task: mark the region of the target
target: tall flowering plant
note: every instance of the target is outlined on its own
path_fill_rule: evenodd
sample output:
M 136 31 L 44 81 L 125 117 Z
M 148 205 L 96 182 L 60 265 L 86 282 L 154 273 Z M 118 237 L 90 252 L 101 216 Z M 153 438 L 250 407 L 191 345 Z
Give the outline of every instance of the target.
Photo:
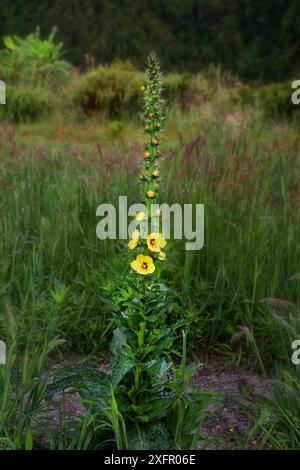
M 140 178 L 143 185 L 143 194 L 145 205 L 148 208 L 146 213 L 141 211 L 136 214 L 137 221 L 148 221 L 148 237 L 143 241 L 139 230 L 135 230 L 132 235 L 132 239 L 128 245 L 131 250 L 138 248 L 140 252 L 130 266 L 140 275 L 148 275 L 154 273 L 156 266 L 156 262 L 165 260 L 166 255 L 163 250 L 167 244 L 163 236 L 159 231 L 160 225 L 159 221 L 160 217 L 160 209 L 153 210 L 152 202 L 158 202 L 160 181 L 159 160 L 161 156 L 161 152 L 160 148 L 162 127 L 164 119 L 163 110 L 163 101 L 161 97 L 162 89 L 159 62 L 155 54 L 151 53 L 148 58 L 147 77 L 146 84 L 142 88 L 144 92 L 145 109 L 144 116 L 144 127 L 145 139 L 142 168 Z
M 145 103 L 144 125 L 145 141 L 141 176 L 146 212 L 141 211 L 136 214 L 137 221 L 146 222 L 150 233 L 145 239 L 137 228 L 128 244 L 130 254 L 135 252 L 135 259 L 131 260 L 131 272 L 120 280 L 119 285 L 114 287 L 112 295 L 116 326 L 111 343 L 112 360 L 111 365 L 111 374 L 105 374 L 99 370 L 74 367 L 61 370 L 55 374 L 53 383 L 47 387 L 47 396 L 51 396 L 58 391 L 70 387 L 78 389 L 94 419 L 96 435 L 107 442 L 108 434 L 113 432 L 116 448 L 143 449 L 151 449 L 194 448 L 200 437 L 201 424 L 206 415 L 203 409 L 212 402 L 212 394 L 208 392 L 194 392 L 189 385 L 189 379 L 194 369 L 192 365 L 186 366 L 186 337 L 183 331 L 183 350 L 180 366 L 175 368 L 172 361 L 175 325 L 170 321 L 172 305 L 169 289 L 159 280 L 157 265 L 166 259 L 165 253 L 166 241 L 160 231 L 159 212 L 152 213 L 152 202 L 158 200 L 160 177 L 158 163 L 161 156 L 160 148 L 160 138 L 163 120 L 161 92 L 161 77 L 158 60 L 153 52 L 148 58 L 147 79 L 144 89 Z

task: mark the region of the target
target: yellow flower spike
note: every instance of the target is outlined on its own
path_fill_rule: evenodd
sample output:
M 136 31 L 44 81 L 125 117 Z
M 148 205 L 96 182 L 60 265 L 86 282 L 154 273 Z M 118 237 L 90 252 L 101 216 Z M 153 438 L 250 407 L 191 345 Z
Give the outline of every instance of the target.
M 139 212 L 136 212 L 135 216 L 135 220 L 140 221 L 148 220 L 147 219 L 147 217 L 145 213 L 141 211 L 137 211 Z
M 150 199 L 154 198 L 155 196 L 155 192 L 151 190 L 150 189 L 147 193 L 147 197 Z
M 144 154 L 144 158 L 146 158 L 146 159 L 150 157 L 151 155 L 152 154 L 148 151 L 147 150 Z
M 137 258 L 131 264 L 132 269 L 133 269 L 138 273 L 142 275 L 147 275 L 153 273 L 155 270 L 155 266 L 152 258 L 141 254 L 137 256 Z
M 161 249 L 165 247 L 167 243 L 162 234 L 160 233 L 154 233 L 154 232 L 147 236 L 147 245 L 149 249 L 150 250 L 154 252 L 161 252 Z
M 134 232 L 132 234 L 132 240 L 129 241 L 128 245 L 129 249 L 135 249 L 138 244 L 140 238 L 140 234 L 139 230 L 134 230 Z
M 166 253 L 165 253 L 161 251 L 160 252 L 158 256 L 158 259 L 162 261 L 164 261 L 166 258 Z

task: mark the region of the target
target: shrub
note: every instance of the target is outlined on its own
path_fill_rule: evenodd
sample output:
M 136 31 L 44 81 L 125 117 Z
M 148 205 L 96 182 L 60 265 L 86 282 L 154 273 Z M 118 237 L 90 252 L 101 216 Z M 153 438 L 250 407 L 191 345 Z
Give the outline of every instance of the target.
M 166 97 L 168 102 L 172 102 L 183 99 L 185 93 L 190 89 L 190 76 L 186 74 L 171 73 L 163 77 L 162 82 L 164 93 Z
M 81 80 L 74 94 L 74 102 L 87 112 L 92 111 L 102 111 L 110 117 L 117 118 L 121 116 L 125 111 L 130 112 L 136 111 L 141 103 L 141 89 L 144 79 L 144 75 L 133 67 L 129 62 L 123 63 L 116 62 L 108 67 L 101 66 L 85 75 Z
M 192 78 L 191 83 L 191 89 L 195 92 L 199 93 L 201 95 L 202 99 L 208 99 L 212 97 L 212 88 L 211 88 L 208 80 L 200 73 L 198 73 Z
M 120 118 L 125 112 L 130 114 L 138 112 L 141 106 L 143 85 L 145 78 L 145 74 L 137 69 L 128 61 L 124 62 L 116 62 L 107 67 L 102 65 L 83 76 L 75 90 L 73 100 L 76 105 L 81 107 L 85 112 L 100 111 L 106 113 L 111 119 Z M 163 77 L 162 82 L 166 98 L 169 103 L 183 100 L 186 92 L 190 89 L 190 77 L 186 74 L 171 73 Z
M 238 105 L 245 106 L 249 105 L 252 106 L 255 104 L 255 93 L 253 88 L 248 85 L 241 85 L 243 86 L 237 88 L 236 93 L 233 95 L 232 100 L 233 103 Z
M 299 107 L 295 106 L 291 101 L 292 91 L 291 85 L 288 81 L 288 83 L 274 83 L 263 87 L 260 93 L 260 101 L 263 109 L 268 116 L 276 118 L 279 117 L 291 117 L 296 115 L 299 116 Z
M 123 126 L 121 122 L 117 120 L 113 121 L 109 124 L 109 131 L 111 136 L 114 137 L 119 136 L 121 133 L 123 129 Z
M 62 43 L 55 44 L 54 39 L 56 32 L 56 28 L 53 28 L 49 36 L 46 40 L 42 40 L 40 36 L 40 31 L 38 27 L 34 33 L 29 35 L 23 39 L 17 36 L 8 36 L 3 39 L 5 47 L 0 53 L 1 64 L 0 69 L 1 78 L 10 83 L 38 83 L 39 85 L 56 86 L 60 85 L 69 75 L 72 69 L 71 65 L 61 59 L 61 52 L 63 45 Z
M 6 105 L 0 107 L 0 116 L 5 119 L 17 121 L 27 121 L 40 119 L 52 113 L 54 109 L 54 96 L 51 92 L 39 87 L 35 88 L 30 86 L 8 85 L 6 92 Z

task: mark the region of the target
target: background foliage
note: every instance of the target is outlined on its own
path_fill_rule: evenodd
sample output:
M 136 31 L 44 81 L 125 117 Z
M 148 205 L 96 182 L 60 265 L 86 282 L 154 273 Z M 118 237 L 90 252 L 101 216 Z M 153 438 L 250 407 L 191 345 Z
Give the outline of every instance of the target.
M 155 47 L 164 64 L 164 68 L 174 68 L 178 70 L 198 70 L 212 63 L 221 64 L 224 69 L 229 69 L 245 79 L 277 80 L 289 77 L 299 69 L 300 26 L 298 21 L 299 5 L 293 0 L 202 0 L 142 0 L 26 0 L 15 0 L 10 2 L 0 0 L 0 30 L 2 35 L 17 34 L 23 36 L 32 32 L 39 24 L 43 33 L 47 35 L 54 25 L 58 27 L 60 39 L 64 42 L 66 51 L 65 57 L 76 65 L 83 65 L 85 56 L 88 63 L 93 58 L 98 62 L 110 62 L 115 59 L 133 59 L 137 66 L 144 66 L 145 51 Z

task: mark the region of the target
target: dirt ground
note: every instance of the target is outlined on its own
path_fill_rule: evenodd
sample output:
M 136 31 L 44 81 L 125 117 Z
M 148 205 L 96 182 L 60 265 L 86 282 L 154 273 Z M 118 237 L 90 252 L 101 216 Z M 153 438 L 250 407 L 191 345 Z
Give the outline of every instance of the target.
M 270 393 L 271 381 L 261 376 L 251 374 L 241 368 L 236 368 L 230 365 L 217 358 L 215 358 L 207 364 L 198 363 L 198 370 L 195 381 L 201 389 L 219 392 L 223 394 L 223 398 L 219 400 L 216 405 L 212 405 L 209 409 L 211 413 L 204 423 L 203 430 L 203 435 L 209 438 L 209 442 L 208 449 L 223 449 L 242 448 L 247 430 L 253 423 L 253 413 L 255 406 L 254 402 L 257 395 L 263 395 L 268 396 Z M 256 438 L 249 441 L 245 447 L 255 449 L 259 446 L 259 442 Z

